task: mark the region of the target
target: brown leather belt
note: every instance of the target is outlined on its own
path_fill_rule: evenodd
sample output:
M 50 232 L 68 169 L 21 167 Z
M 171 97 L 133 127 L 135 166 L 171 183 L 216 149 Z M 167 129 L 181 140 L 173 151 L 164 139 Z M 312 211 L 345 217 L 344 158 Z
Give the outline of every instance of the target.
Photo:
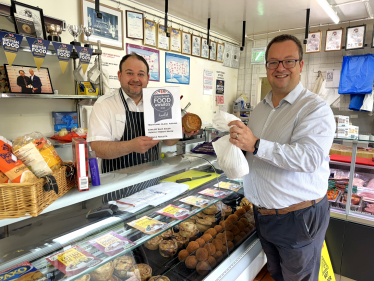
M 289 213 L 295 211 L 307 208 L 314 205 L 315 204 L 319 203 L 325 196 L 316 200 L 305 201 L 297 204 L 292 205 L 288 207 L 281 209 L 268 209 L 261 207 L 255 206 L 257 211 L 262 215 L 264 216 L 271 215 L 281 214 L 281 215 Z

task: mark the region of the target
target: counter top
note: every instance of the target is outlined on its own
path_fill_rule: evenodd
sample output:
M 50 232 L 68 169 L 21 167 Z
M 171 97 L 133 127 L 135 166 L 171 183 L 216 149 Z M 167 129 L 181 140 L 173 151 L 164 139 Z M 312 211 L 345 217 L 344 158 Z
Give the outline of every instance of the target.
M 41 214 L 44 214 L 56 210 L 97 197 L 126 187 L 158 177 L 162 176 L 188 168 L 192 166 L 205 165 L 207 161 L 214 162 L 217 158 L 214 156 L 190 153 L 184 155 L 176 156 L 130 168 L 110 173 L 104 174 L 100 176 L 101 186 L 94 186 L 90 185 L 89 191 L 79 192 L 75 187 L 44 210 Z M 31 216 L 12 219 L 0 219 L 0 227 L 9 225 L 21 221 L 32 218 Z

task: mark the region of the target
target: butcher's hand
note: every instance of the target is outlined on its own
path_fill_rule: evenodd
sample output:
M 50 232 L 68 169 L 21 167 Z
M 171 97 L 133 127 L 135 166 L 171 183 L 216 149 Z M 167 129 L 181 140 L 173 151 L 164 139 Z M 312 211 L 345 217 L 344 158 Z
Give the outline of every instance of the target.
M 230 142 L 238 147 L 242 150 L 247 151 L 253 153 L 255 149 L 255 144 L 258 139 L 254 136 L 252 132 L 243 122 L 239 121 L 233 121 L 228 124 L 231 128 L 230 129 Z
M 132 139 L 132 140 L 128 141 L 130 142 L 131 150 L 132 152 L 141 153 L 143 153 L 142 154 L 146 152 L 151 148 L 158 144 L 160 142 L 157 140 L 153 140 L 152 138 L 144 136 L 143 136 Z
M 183 133 L 190 137 L 194 135 L 197 135 L 199 131 L 198 130 L 196 131 L 192 131 L 188 133 L 189 132 L 186 132 L 184 127 L 182 127 L 182 129 Z M 185 116 L 191 113 L 186 113 L 188 114 L 184 115 Z

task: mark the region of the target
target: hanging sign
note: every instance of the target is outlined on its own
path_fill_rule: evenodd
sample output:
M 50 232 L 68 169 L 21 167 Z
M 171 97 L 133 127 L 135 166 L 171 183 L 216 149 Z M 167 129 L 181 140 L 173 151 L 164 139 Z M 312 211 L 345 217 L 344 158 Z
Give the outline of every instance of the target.
M 206 95 L 212 95 L 213 87 L 213 71 L 204 69 L 204 73 L 203 82 L 204 80 L 203 84 L 204 90 L 203 94 Z
M 52 42 L 53 45 L 55 49 L 56 53 L 58 59 L 63 73 L 64 73 L 65 70 L 69 61 L 70 57 L 73 47 L 73 45 L 56 42 Z
M 74 46 L 78 54 L 79 59 L 82 67 L 83 73 L 85 74 L 91 59 L 93 49 L 85 47 L 78 46 Z
M 26 37 L 27 40 L 34 58 L 38 71 L 43 63 L 48 50 L 48 47 L 50 43 L 50 41 L 42 39 Z
M 17 54 L 21 44 L 23 37 L 24 36 L 16 34 L 0 31 L 0 33 L 1 43 L 5 52 L 6 58 L 7 56 L 8 64 L 11 66 Z

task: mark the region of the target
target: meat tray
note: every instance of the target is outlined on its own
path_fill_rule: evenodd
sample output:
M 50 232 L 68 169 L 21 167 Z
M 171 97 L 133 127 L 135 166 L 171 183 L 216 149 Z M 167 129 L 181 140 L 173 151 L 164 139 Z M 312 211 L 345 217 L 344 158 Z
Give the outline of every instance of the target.
M 328 199 L 328 202 L 329 200 L 331 206 L 336 207 L 338 207 L 338 199 L 339 201 L 342 193 L 343 192 L 339 190 L 335 190 L 339 193 L 338 194 L 335 199 L 331 200 Z
M 351 203 L 350 209 L 353 211 L 360 211 L 362 210 L 363 198 L 361 196 L 357 196 L 360 197 L 360 200 L 358 205 L 352 205 Z M 339 197 L 337 201 L 339 205 L 339 207 L 345 209 L 346 207 L 346 203 L 341 202 L 343 198 L 343 197 L 346 192 L 342 193 L 341 192 L 340 197 L 338 194 L 338 198 Z

